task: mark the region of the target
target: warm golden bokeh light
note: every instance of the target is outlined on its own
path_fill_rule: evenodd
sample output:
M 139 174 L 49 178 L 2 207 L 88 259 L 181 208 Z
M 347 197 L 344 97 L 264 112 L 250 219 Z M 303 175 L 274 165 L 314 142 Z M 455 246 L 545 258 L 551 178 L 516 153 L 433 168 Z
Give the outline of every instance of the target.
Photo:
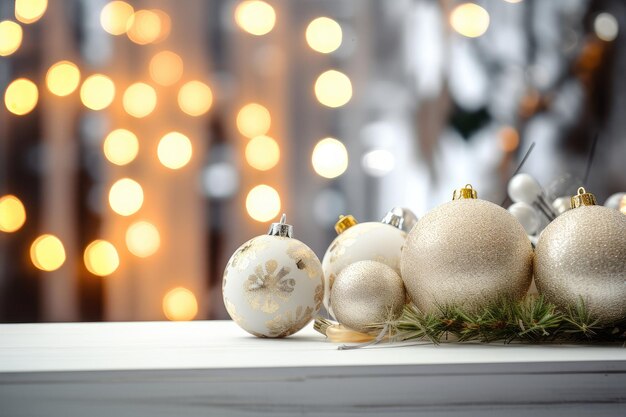
M 264 1 L 256 0 L 250 0 L 248 1 L 243 1 L 236 6 L 235 13 L 235 20 L 238 26 L 245 31 L 253 35 L 258 36 L 264 35 L 270 32 L 274 27 L 276 20 L 276 14 L 273 7 Z
M 95 74 L 88 77 L 83 83 L 80 90 L 80 95 L 82 103 L 88 108 L 94 110 L 102 110 L 109 106 L 112 102 L 115 96 L 115 86 L 112 80 L 107 76 L 100 74 Z
M 315 172 L 319 175 L 326 178 L 334 178 L 339 176 L 345 172 L 348 166 L 348 153 L 343 143 L 333 138 L 326 138 L 319 141 L 314 148 L 311 161 Z
M 110 206 L 114 212 L 123 216 L 129 216 L 137 212 L 142 207 L 144 198 L 143 190 L 140 184 L 129 178 L 124 178 L 117 181 L 111 186 L 108 197 Z
M 132 17 L 134 13 L 134 8 L 129 4 L 123 1 L 112 1 L 103 8 L 100 14 L 100 23 L 104 30 L 110 34 L 118 36 L 117 35 L 125 34 L 129 25 L 129 21 Z
M 314 50 L 321 53 L 330 53 L 338 49 L 342 42 L 342 29 L 338 22 L 327 17 L 319 17 L 310 22 L 305 33 L 307 44 Z
M 33 23 L 40 19 L 44 14 L 47 8 L 48 4 L 48 0 L 15 0 L 15 15 L 16 19 L 23 23 L 28 24 Z
M 155 89 L 147 84 L 138 82 L 140 83 L 135 83 L 128 87 L 124 93 L 123 98 L 123 106 L 125 111 L 130 115 L 137 118 L 142 118 L 148 116 L 155 109 L 157 102 L 157 97 Z
M 251 189 L 246 198 L 246 209 L 251 218 L 260 222 L 267 222 L 275 218 L 279 214 L 281 207 L 281 201 L 278 192 L 273 188 L 265 184 L 261 184 Z
M 159 17 L 160 23 L 160 31 L 158 35 L 154 41 L 151 42 L 158 43 L 168 38 L 171 31 L 171 18 L 167 13 L 162 10 L 158 9 L 150 9 L 154 13 Z
M 206 113 L 210 108 L 212 104 L 213 98 L 211 90 L 207 85 L 199 81 L 194 80 L 186 83 L 180 88 L 178 95 L 178 104 L 182 111 L 187 114 L 193 116 L 200 116 Z
M 108 134 L 103 143 L 103 150 L 106 158 L 113 164 L 122 166 L 132 162 L 137 156 L 139 148 L 139 143 L 135 134 L 125 129 L 116 129 Z
M 166 167 L 172 169 L 179 169 L 188 164 L 192 156 L 192 144 L 188 137 L 178 132 L 169 132 L 161 138 L 158 145 L 157 152 L 159 161 Z
M 20 229 L 26 221 L 26 212 L 23 204 L 15 195 L 6 195 L 1 197 L 0 198 L 0 231 L 8 233 L 14 232 Z
M 34 266 L 43 271 L 53 271 L 58 269 L 62 266 L 66 259 L 66 255 L 64 247 L 61 241 L 56 236 L 49 234 L 45 234 L 38 237 L 32 244 L 30 248 L 30 257 Z
M 269 131 L 271 124 L 271 118 L 269 110 L 260 104 L 254 103 L 249 103 L 242 107 L 237 114 L 236 124 L 239 131 L 242 135 L 251 138 L 264 135 Z
M 76 65 L 69 61 L 61 61 L 52 65 L 47 72 L 46 77 L 46 84 L 49 90 L 54 94 L 61 97 L 69 95 L 76 90 L 80 82 L 80 71 Z
M 488 12 L 482 7 L 474 3 L 465 3 L 459 5 L 452 10 L 450 17 L 450 23 L 453 29 L 460 34 L 467 37 L 474 38 L 481 36 L 486 32 L 489 26 L 490 20 Z
M 22 29 L 20 25 L 12 21 L 5 20 L 5 21 L 0 22 L 0 56 L 6 56 L 10 55 L 16 51 L 20 47 L 22 40 L 23 34 Z
M 134 255 L 142 258 L 149 257 L 157 251 L 160 245 L 160 235 L 158 229 L 153 224 L 146 221 L 138 221 L 129 226 L 126 232 L 125 237 L 126 244 L 130 252 Z
M 32 81 L 24 78 L 21 78 L 14 81 L 7 87 L 4 98 L 6 107 L 10 112 L 16 115 L 24 115 L 29 113 L 34 109 L 37 104 L 39 95 L 37 87 Z
M 506 126 L 499 130 L 498 136 L 500 148 L 505 152 L 513 152 L 518 148 L 519 144 L 519 136 L 518 131 L 514 128 L 510 126 Z
M 151 10 L 139 10 L 132 15 L 132 18 L 128 20 L 127 35 L 131 41 L 140 45 L 143 45 L 154 42 L 161 36 L 162 27 L 160 15 Z
M 93 274 L 99 276 L 107 276 L 115 272 L 119 266 L 120 261 L 118 252 L 113 244 L 105 240 L 95 240 L 88 245 L 84 252 L 84 263 L 88 271 Z
M 274 139 L 267 136 L 258 136 L 249 141 L 245 149 L 245 156 L 246 160 L 251 167 L 263 171 L 271 169 L 279 162 L 280 156 L 280 149 L 277 143 Z
M 198 312 L 198 304 L 195 295 L 189 290 L 183 287 L 177 287 L 164 294 L 162 305 L 163 311 L 168 320 L 175 321 L 188 321 L 194 319 Z
M 180 56 L 171 51 L 165 50 L 154 55 L 150 61 L 149 68 L 150 75 L 153 81 L 162 86 L 170 86 L 179 81 L 183 73 L 183 62 Z
M 330 70 L 321 74 L 316 80 L 314 89 L 316 97 L 320 103 L 326 106 L 334 108 L 342 106 L 349 102 L 352 96 L 352 87 L 350 79 L 344 73 L 334 70 Z

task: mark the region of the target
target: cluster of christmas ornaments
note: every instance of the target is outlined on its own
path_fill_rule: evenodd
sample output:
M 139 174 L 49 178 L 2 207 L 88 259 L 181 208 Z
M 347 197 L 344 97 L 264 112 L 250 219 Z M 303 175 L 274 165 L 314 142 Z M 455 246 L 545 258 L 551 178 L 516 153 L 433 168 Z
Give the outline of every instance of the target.
M 409 210 L 397 208 L 390 211 L 381 222 L 358 223 L 352 216 L 341 216 L 335 227 L 338 235 L 329 246 L 321 263 L 310 248 L 292 237 L 292 227 L 284 219 L 272 225 L 268 236 L 259 236 L 243 244 L 231 258 L 224 273 L 223 295 L 228 314 L 243 328 L 254 335 L 265 337 L 283 337 L 300 330 L 316 315 L 323 303 L 331 316 L 344 326 L 360 332 L 369 332 L 372 327 L 399 317 L 406 303 L 412 302 L 423 312 L 436 312 L 447 306 L 460 306 L 470 311 L 479 311 L 500 298 L 519 299 L 526 295 L 534 275 L 538 290 L 549 301 L 563 308 L 574 306 L 582 299 L 592 315 L 607 323 L 626 317 L 626 216 L 613 208 L 597 206 L 593 195 L 581 188 L 570 200 L 570 210 L 562 210 L 547 201 L 542 189 L 533 178 L 524 174 L 515 177 L 508 189 L 515 203 L 508 211 L 493 203 L 479 199 L 471 184 L 453 192 L 453 200 L 432 210 L 419 220 Z M 533 230 L 531 218 L 539 213 L 553 219 L 543 231 Z M 534 250 L 529 237 L 535 235 L 536 246 Z

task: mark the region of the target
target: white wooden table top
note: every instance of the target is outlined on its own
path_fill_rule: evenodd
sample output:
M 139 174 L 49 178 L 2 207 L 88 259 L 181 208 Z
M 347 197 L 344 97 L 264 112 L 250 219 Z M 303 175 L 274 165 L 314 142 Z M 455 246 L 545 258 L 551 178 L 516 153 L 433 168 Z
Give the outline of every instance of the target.
M 383 345 L 359 350 L 340 351 L 310 327 L 295 335 L 281 340 L 261 339 L 248 335 L 231 322 L 196 321 L 183 323 L 161 322 L 124 323 L 10 324 L 0 325 L 0 416 L 21 417 L 115 416 L 156 417 L 218 415 L 232 417 L 292 415 L 355 416 L 415 416 L 464 417 L 471 415 L 486 417 L 507 417 L 568 415 L 573 416 L 626 415 L 626 349 L 621 347 L 549 345 L 458 344 L 394 346 Z
M 395 365 L 469 364 L 508 363 L 626 361 L 626 349 L 618 346 L 605 346 L 469 344 L 444 344 L 437 346 L 425 343 L 390 347 L 386 344 L 359 350 L 337 350 L 337 345 L 329 342 L 309 326 L 297 334 L 285 339 L 260 339 L 248 334 L 229 321 L 196 321 L 190 322 L 80 323 L 36 324 L 0 324 L 0 373 L 66 371 L 201 369 L 300 367 Z

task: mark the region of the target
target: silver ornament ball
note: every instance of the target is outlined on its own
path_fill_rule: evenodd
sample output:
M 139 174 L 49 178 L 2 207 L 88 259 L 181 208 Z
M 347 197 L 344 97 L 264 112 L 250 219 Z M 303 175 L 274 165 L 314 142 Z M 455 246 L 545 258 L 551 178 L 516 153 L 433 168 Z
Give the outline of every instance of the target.
M 367 332 L 371 330 L 368 326 L 396 318 L 401 314 L 405 301 L 405 289 L 401 278 L 391 267 L 379 262 L 366 260 L 353 263 L 342 270 L 336 278 L 331 291 L 331 298 L 332 308 L 338 321 L 342 324 L 352 329 L 363 332 Z
M 423 217 L 409 234 L 403 251 L 401 263 L 402 277 L 410 297 L 419 309 L 426 312 L 435 312 L 444 306 L 462 306 L 467 309 L 477 311 L 501 297 L 519 299 L 525 295 L 531 282 L 533 249 L 525 231 L 518 221 L 504 209 L 492 203 L 474 198 L 455 199 L 432 210 Z

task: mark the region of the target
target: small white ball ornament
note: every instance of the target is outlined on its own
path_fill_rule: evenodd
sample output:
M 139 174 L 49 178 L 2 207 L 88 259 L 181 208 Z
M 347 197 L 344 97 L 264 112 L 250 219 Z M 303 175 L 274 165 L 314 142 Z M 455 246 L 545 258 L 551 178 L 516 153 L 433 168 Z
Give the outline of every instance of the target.
M 409 234 L 402 254 L 401 275 L 411 299 L 419 309 L 425 312 L 437 312 L 443 306 L 459 306 L 476 312 L 502 297 L 518 299 L 525 295 L 531 282 L 533 249 L 524 229 L 512 215 L 500 206 L 477 198 L 477 192 L 469 185 L 454 192 L 452 201 L 435 208 L 421 218 Z
M 547 202 L 544 191 L 536 179 L 530 175 L 525 173 L 521 173 L 514 176 L 508 183 L 508 193 L 510 198 L 515 202 L 522 202 L 530 205 L 534 207 L 549 220 L 553 220 L 557 215 L 554 211 L 553 207 Z
M 517 202 L 510 206 L 508 210 L 520 223 L 524 228 L 528 235 L 534 235 L 538 231 L 540 224 L 540 220 L 537 211 L 533 207 L 526 203 L 522 202 Z
M 253 238 L 238 248 L 229 260 L 224 272 L 222 289 L 224 304 L 229 315 L 238 325 L 248 332 L 259 337 L 285 337 L 297 332 L 309 323 L 322 306 L 324 286 L 321 264 L 314 252 L 303 243 L 292 237 L 292 226 L 285 223 L 284 213 L 279 223 L 272 223 L 268 234 Z
M 571 209 L 570 202 L 570 197 L 560 197 L 558 198 L 557 198 L 553 201 L 552 206 L 556 212 L 556 214 L 560 215 L 567 211 Z
M 372 222 L 358 223 L 352 215 L 341 216 L 335 227 L 338 236 L 332 241 L 323 258 L 322 265 L 324 276 L 325 293 L 324 304 L 328 312 L 334 317 L 331 301 L 331 291 L 335 279 L 344 268 L 358 261 L 368 260 L 380 262 L 387 265 L 399 274 L 401 251 L 406 239 L 406 231 L 413 227 L 417 218 L 410 210 L 402 208 L 394 208 L 385 216 L 381 222 Z
M 597 205 L 593 194 L 586 192 L 581 186 L 577 195 L 571 198 L 572 209 L 564 213 L 546 227 L 540 237 L 536 247 L 534 264 L 535 280 L 538 291 L 548 300 L 563 309 L 576 306 L 582 298 L 589 313 L 604 323 L 608 323 L 626 318 L 626 216 L 618 211 L 610 208 Z
M 332 290 L 332 307 L 338 322 L 352 329 L 362 332 L 367 332 L 371 330 L 370 326 L 397 318 L 401 314 L 405 301 L 405 289 L 402 279 L 395 270 L 385 264 L 374 261 L 365 260 L 353 263 L 342 270 L 336 278 Z
M 626 193 L 622 192 L 619 192 L 612 195 L 605 201 L 604 206 L 610 208 L 616 209 L 622 211 L 622 213 L 626 214 Z

